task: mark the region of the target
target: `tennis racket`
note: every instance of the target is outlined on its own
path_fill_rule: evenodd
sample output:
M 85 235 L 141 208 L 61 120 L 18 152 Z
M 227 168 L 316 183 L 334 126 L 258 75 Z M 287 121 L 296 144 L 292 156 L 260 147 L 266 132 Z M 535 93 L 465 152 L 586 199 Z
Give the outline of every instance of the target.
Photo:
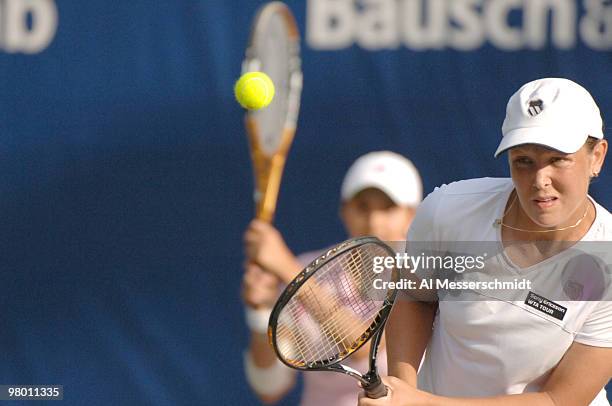
M 275 96 L 269 106 L 264 109 L 246 112 L 245 122 L 255 178 L 254 198 L 256 207 L 256 217 L 269 222 L 273 221 L 284 166 L 296 129 L 302 85 L 302 78 L 300 52 L 300 35 L 294 18 L 288 7 L 282 2 L 275 1 L 266 4 L 258 12 L 254 20 L 246 53 L 242 66 L 242 73 L 257 71 L 265 72 L 272 80 L 275 85 Z
M 376 367 L 377 350 L 385 324 L 396 296 L 396 290 L 380 288 L 388 285 L 378 284 L 379 289 L 374 287 L 375 278 L 386 282 L 395 282 L 399 280 L 399 271 L 394 268 L 377 274 L 373 271 L 374 257 L 394 256 L 395 252 L 375 237 L 361 237 L 346 241 L 329 250 L 309 264 L 286 288 L 278 300 L 270 316 L 268 331 L 270 341 L 279 359 L 289 367 L 306 371 L 333 371 L 342 373 L 358 379 L 369 398 L 378 398 L 386 395 L 387 389 L 381 380 Z M 370 340 L 372 340 L 369 356 L 369 370 L 364 374 L 340 363 Z

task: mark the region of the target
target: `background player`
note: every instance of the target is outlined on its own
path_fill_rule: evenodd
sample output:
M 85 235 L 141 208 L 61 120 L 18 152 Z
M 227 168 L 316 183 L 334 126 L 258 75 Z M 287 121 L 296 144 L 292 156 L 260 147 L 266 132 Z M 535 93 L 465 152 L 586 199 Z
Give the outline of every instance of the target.
M 286 245 L 279 231 L 267 222 L 252 220 L 244 235 L 246 258 L 243 282 L 243 298 L 247 307 L 247 321 L 251 330 L 251 344 L 245 355 L 245 368 L 248 382 L 261 400 L 269 402 L 278 400 L 294 386 L 297 372 L 284 366 L 276 357 L 267 341 L 266 330 L 270 311 L 279 294 L 280 287 L 288 282 L 311 260 L 318 256 L 320 252 L 307 253 L 296 257 Z M 422 198 L 422 185 L 419 173 L 409 160 L 393 152 L 383 151 L 369 153 L 359 158 L 349 169 L 342 184 L 340 216 L 350 237 L 373 235 L 388 242 L 405 240 L 417 206 Z M 319 405 L 323 404 L 354 405 L 358 389 L 352 379 L 335 374 L 309 373 L 304 376 L 305 387 L 301 405 Z M 348 365 L 358 369 L 367 369 L 368 345 L 349 358 Z M 380 360 L 385 360 L 384 349 L 381 348 Z M 384 374 L 387 365 L 381 365 Z

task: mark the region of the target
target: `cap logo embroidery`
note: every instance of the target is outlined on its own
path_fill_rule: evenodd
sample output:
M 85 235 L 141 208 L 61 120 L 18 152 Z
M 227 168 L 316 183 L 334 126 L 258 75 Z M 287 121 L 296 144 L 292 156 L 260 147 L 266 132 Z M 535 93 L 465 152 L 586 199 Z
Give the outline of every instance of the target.
M 528 110 L 529 114 L 533 117 L 537 115 L 542 112 L 543 108 L 542 106 L 543 104 L 542 100 L 533 100 L 529 102 L 529 106 Z

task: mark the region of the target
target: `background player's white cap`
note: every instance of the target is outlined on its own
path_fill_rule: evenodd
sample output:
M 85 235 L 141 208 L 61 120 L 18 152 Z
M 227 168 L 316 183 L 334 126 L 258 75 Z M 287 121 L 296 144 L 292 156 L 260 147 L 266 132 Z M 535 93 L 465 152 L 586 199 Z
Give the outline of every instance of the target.
M 388 195 L 399 206 L 416 206 L 422 201 L 422 183 L 418 171 L 412 162 L 399 154 L 388 151 L 378 151 L 369 153 L 358 158 L 347 171 L 341 189 L 341 196 L 343 201 L 349 200 L 361 191 L 367 188 L 376 188 Z
M 539 144 L 566 153 L 575 153 L 582 147 L 588 136 L 594 137 L 599 139 L 603 138 L 603 121 L 598 107 L 588 91 L 576 83 L 566 79 L 556 78 L 546 78 L 530 82 L 522 86 L 510 99 L 507 105 L 506 115 L 502 128 L 503 137 L 495 153 L 495 157 L 510 148 L 524 144 Z

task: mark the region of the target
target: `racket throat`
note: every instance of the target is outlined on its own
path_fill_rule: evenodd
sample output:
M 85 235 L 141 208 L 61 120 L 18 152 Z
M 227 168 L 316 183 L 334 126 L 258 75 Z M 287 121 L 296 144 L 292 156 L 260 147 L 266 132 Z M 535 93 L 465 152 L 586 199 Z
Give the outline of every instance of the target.
M 380 377 L 376 371 L 369 371 L 367 374 L 363 375 L 362 380 L 361 378 L 363 388 L 366 390 L 380 385 L 382 381 Z
M 345 365 L 339 364 L 335 364 L 327 367 L 326 369 L 331 371 L 336 372 L 342 373 L 350 376 L 360 381 L 362 386 L 366 385 L 370 385 L 370 380 L 366 376 L 370 374 L 362 375 L 361 373 L 354 369 Z

